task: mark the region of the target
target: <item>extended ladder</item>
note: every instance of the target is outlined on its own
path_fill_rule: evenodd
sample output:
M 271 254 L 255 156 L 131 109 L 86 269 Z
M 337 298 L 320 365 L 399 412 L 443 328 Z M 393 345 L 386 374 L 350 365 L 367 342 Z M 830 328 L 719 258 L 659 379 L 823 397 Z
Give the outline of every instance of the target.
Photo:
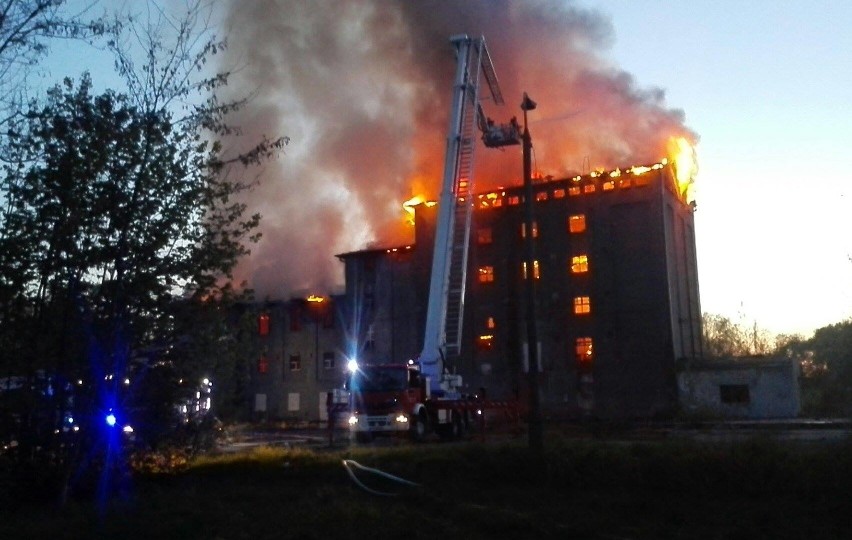
M 423 371 L 435 385 L 442 379 L 442 354 L 447 358 L 458 357 L 461 343 L 470 229 L 473 204 L 472 196 L 475 148 L 479 116 L 479 75 L 483 73 L 496 104 L 502 104 L 503 100 L 483 37 L 473 38 L 463 35 L 450 38 L 457 51 L 457 66 L 441 194 L 439 203 L 423 352 L 420 358 Z

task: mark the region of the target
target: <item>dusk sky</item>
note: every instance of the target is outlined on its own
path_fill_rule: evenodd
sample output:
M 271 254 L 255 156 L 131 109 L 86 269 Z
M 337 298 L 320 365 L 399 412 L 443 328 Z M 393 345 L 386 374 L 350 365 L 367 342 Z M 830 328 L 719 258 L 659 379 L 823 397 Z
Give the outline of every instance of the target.
M 852 151 L 852 69 L 849 62 L 852 57 L 852 3 L 844 1 L 797 2 L 791 1 L 728 1 L 668 2 L 645 0 L 589 0 L 582 3 L 611 17 L 615 32 L 611 61 L 635 76 L 639 83 L 665 88 L 668 105 L 684 109 L 687 125 L 699 134 L 696 229 L 702 310 L 757 324 L 770 332 L 803 333 L 852 317 Z
M 702 310 L 776 333 L 803 333 L 807 338 L 814 329 L 852 317 L 852 188 L 852 125 L 849 112 L 852 108 L 852 31 L 852 3 L 844 1 L 799 2 L 785 1 L 715 1 L 667 2 L 648 0 L 581 0 L 573 5 L 594 10 L 613 26 L 611 47 L 601 53 L 613 66 L 632 74 L 638 87 L 659 87 L 666 92 L 666 106 L 684 110 L 686 126 L 699 135 L 698 154 L 700 169 L 696 184 L 696 232 Z M 95 74 L 111 69 L 111 59 L 91 54 L 82 59 L 74 50 L 55 48 L 49 62 L 51 83 L 66 75 L 77 77 L 86 67 Z M 487 36 L 490 44 L 500 36 Z

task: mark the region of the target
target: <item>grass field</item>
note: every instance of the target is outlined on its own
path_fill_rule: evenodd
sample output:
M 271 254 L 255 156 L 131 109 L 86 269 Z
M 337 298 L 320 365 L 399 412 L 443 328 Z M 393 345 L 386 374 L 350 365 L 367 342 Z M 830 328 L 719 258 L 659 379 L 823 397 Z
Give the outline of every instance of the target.
M 0 538 L 245 539 L 412 538 L 587 538 L 610 539 L 647 538 L 811 538 L 852 538 L 852 444 L 846 442 L 823 445 L 784 444 L 764 439 L 712 445 L 664 440 L 631 442 L 569 439 L 550 434 L 543 457 L 532 459 L 523 440 L 503 443 L 465 443 L 317 451 L 261 448 L 245 454 L 200 457 L 179 473 L 136 475 L 122 492 L 103 505 L 75 500 L 61 509 L 26 506 L 0 519 Z M 373 475 L 358 475 L 373 490 L 392 492 L 397 496 L 374 496 L 355 484 L 341 463 L 346 458 L 420 484 L 410 487 Z

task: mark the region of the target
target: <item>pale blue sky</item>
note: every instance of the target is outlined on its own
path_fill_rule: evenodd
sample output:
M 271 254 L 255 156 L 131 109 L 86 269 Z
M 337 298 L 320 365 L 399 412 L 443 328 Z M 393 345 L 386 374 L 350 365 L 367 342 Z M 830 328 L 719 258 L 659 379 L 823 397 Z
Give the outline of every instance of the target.
M 752 322 L 772 332 L 809 333 L 815 329 L 852 316 L 852 150 L 852 66 L 852 1 L 712 1 L 668 2 L 648 0 L 585 0 L 580 4 L 595 8 L 612 19 L 616 38 L 609 55 L 616 65 L 633 74 L 640 86 L 658 86 L 666 90 L 668 105 L 685 110 L 687 124 L 700 135 L 698 154 L 701 168 L 697 184 L 696 231 L 702 310 Z
M 696 230 L 702 309 L 750 324 L 754 322 L 773 333 L 810 333 L 817 328 L 852 317 L 852 170 L 852 67 L 852 2 L 838 0 L 817 2 L 701 0 L 685 2 L 642 0 L 579 0 L 579 6 L 593 8 L 611 19 L 616 34 L 608 57 L 614 65 L 632 74 L 640 87 L 658 86 L 666 91 L 668 106 L 685 110 L 687 125 L 699 134 Z M 68 74 L 77 77 L 85 67 L 101 73 L 95 85 L 111 72 L 111 57 L 87 50 L 85 56 L 75 46 L 54 48 L 50 64 L 50 82 Z

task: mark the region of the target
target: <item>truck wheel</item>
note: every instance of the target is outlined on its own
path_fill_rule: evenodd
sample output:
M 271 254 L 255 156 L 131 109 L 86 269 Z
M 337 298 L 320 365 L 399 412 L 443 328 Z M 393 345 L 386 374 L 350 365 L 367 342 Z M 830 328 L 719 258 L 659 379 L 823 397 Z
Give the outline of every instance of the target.
M 417 442 L 422 442 L 425 438 L 428 432 L 428 419 L 425 411 L 422 411 L 416 416 L 412 418 L 412 424 L 410 428 L 410 433 L 412 441 Z
M 442 440 L 447 441 L 458 440 L 464 437 L 464 432 L 465 432 L 463 419 L 458 412 L 453 412 L 450 423 L 438 425 L 438 432 Z

